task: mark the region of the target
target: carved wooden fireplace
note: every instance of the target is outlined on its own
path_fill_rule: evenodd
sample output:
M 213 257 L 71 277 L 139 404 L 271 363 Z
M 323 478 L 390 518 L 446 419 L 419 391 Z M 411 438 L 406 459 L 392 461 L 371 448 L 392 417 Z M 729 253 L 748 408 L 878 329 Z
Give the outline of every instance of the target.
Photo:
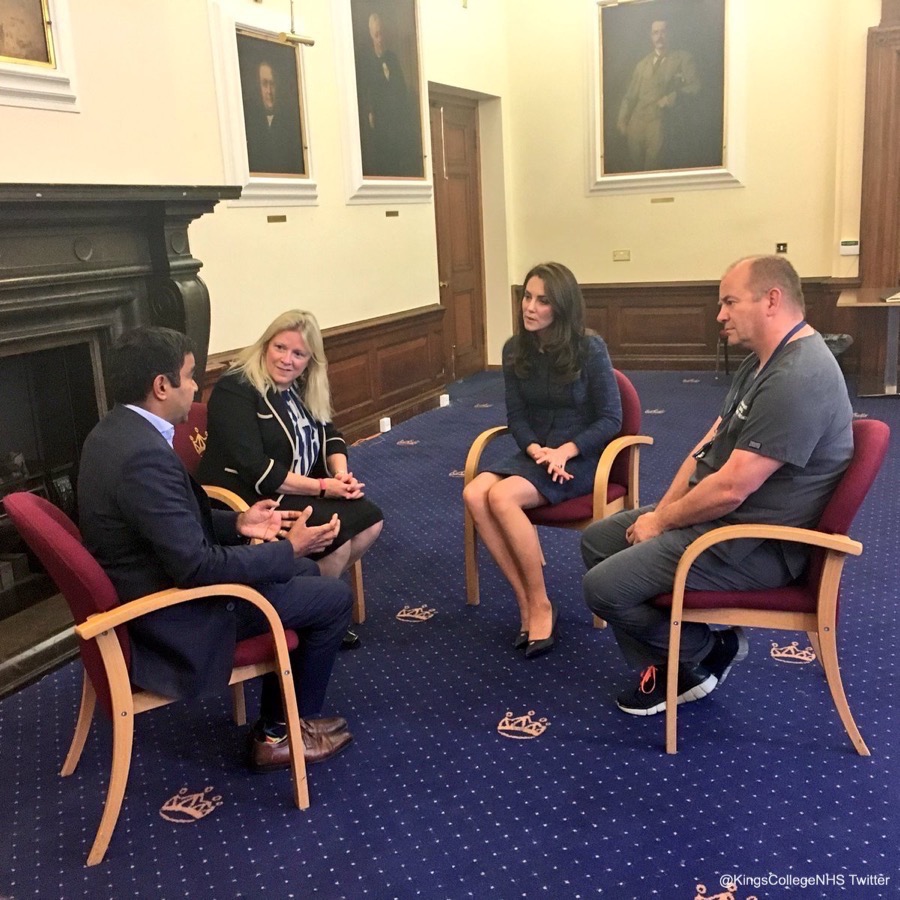
M 6 185 L 0 185 L 0 497 L 15 490 L 32 490 L 49 498 L 74 516 L 78 458 L 84 438 L 107 408 L 102 362 L 116 335 L 138 324 L 164 325 L 189 333 L 197 348 L 197 372 L 205 371 L 210 315 L 208 291 L 198 275 L 201 263 L 190 254 L 187 231 L 191 221 L 212 210 L 219 200 L 239 197 L 238 187 L 47 185 Z M 35 560 L 29 555 L 0 507 L 0 695 L 8 693 L 76 653 L 76 645 L 67 608 Z

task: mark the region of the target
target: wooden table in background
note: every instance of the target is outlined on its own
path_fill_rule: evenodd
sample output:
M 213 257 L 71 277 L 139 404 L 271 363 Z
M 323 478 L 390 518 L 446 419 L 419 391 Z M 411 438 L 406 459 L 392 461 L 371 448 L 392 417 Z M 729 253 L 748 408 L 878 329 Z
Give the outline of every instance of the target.
M 859 309 L 861 314 L 857 316 L 858 333 L 855 339 L 859 347 L 860 371 L 857 386 L 857 395 L 863 397 L 898 396 L 898 351 L 900 347 L 900 303 L 887 303 L 882 297 L 899 289 L 897 288 L 859 288 L 841 292 L 837 301 L 837 306 Z

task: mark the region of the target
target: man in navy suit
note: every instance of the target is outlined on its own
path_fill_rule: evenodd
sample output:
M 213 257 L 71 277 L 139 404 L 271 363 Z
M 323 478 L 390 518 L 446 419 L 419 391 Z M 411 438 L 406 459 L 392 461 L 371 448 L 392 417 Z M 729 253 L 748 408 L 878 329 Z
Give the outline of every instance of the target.
M 310 511 L 280 512 L 273 501 L 261 501 L 242 513 L 210 509 L 204 490 L 192 480 L 171 446 L 175 425 L 186 420 L 195 392 L 193 346 L 185 335 L 165 328 L 139 328 L 125 334 L 110 351 L 108 376 L 116 406 L 90 433 L 82 450 L 78 487 L 80 526 L 86 546 L 107 572 L 123 602 L 170 587 L 186 588 L 228 582 L 252 584 L 274 605 L 286 627 L 297 630 L 301 644 L 291 655 L 307 762 L 323 761 L 345 748 L 352 738 L 342 717 L 319 718 L 336 652 L 349 624 L 352 599 L 349 588 L 338 579 L 321 577 L 316 564 L 304 556 L 328 547 L 340 529 L 337 518 L 316 528 L 305 525 Z M 132 642 L 131 677 L 134 684 L 175 698 L 205 694 L 227 686 L 236 641 L 267 631 L 263 615 L 250 604 L 209 599 L 154 612 L 128 626 Z M 252 732 L 250 763 L 261 772 L 286 767 L 290 759 L 278 679 L 266 674 L 263 682 L 260 718 Z M 263 538 L 262 544 L 248 545 L 251 538 Z

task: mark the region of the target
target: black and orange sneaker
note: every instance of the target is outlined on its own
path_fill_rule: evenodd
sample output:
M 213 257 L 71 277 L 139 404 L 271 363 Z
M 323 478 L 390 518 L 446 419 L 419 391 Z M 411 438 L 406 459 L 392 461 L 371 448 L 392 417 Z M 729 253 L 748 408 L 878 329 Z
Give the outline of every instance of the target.
M 650 665 L 642 671 L 639 686 L 620 695 L 617 699 L 617 705 L 623 711 L 632 715 L 648 716 L 663 712 L 666 707 L 666 666 L 654 666 Z M 713 691 L 718 679 L 701 665 L 691 666 L 681 664 L 679 668 L 677 691 L 677 700 L 679 704 L 701 699 Z

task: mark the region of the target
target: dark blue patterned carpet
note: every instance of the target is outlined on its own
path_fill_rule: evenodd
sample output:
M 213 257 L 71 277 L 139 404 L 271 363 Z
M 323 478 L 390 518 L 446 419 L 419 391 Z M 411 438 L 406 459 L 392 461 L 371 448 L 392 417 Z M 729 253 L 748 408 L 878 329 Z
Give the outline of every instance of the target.
M 74 777 L 56 775 L 70 740 L 79 694 L 80 664 L 74 663 L 0 703 L 0 802 L 5 813 L 0 849 L 0 898 L 323 897 L 327 898 L 608 897 L 618 900 L 690 900 L 900 896 L 900 765 L 897 752 L 897 484 L 898 441 L 853 530 L 866 549 L 845 571 L 840 649 L 847 696 L 873 757 L 857 757 L 835 713 L 818 663 L 781 663 L 771 656 L 772 645 L 807 647 L 804 634 L 753 631 L 750 656 L 709 699 L 680 708 L 678 755 L 663 753 L 663 718 L 634 719 L 616 710 L 613 697 L 632 679 L 609 633 L 594 631 L 581 597 L 578 533 L 554 529 L 542 534 L 550 593 L 561 605 L 561 640 L 554 654 L 528 662 L 510 646 L 518 622 L 511 593 L 492 564 L 482 560 L 482 604 L 465 606 L 460 490 L 466 449 L 481 429 L 504 422 L 500 377 L 488 373 L 451 386 L 452 405 L 419 416 L 354 448 L 353 468 L 386 512 L 386 529 L 364 565 L 369 613 L 361 649 L 339 656 L 328 708 L 350 718 L 356 742 L 343 756 L 310 770 L 311 809 L 302 813 L 291 806 L 289 775 L 250 776 L 241 764 L 245 733 L 230 722 L 227 697 L 174 705 L 139 717 L 132 773 L 121 817 L 104 863 L 89 870 L 83 864 L 98 823 L 110 756 L 109 727 L 100 721 Z M 657 439 L 643 465 L 643 499 L 656 499 L 692 443 L 713 418 L 726 388 L 711 373 L 632 373 L 645 410 L 644 431 Z M 204 817 L 175 823 L 163 807 L 181 791 L 207 797 Z M 859 400 L 856 413 L 886 419 L 900 436 L 900 404 L 893 400 Z M 497 730 L 507 716 L 538 722 L 533 739 L 512 741 Z M 422 622 L 397 620 L 403 607 L 427 607 Z

